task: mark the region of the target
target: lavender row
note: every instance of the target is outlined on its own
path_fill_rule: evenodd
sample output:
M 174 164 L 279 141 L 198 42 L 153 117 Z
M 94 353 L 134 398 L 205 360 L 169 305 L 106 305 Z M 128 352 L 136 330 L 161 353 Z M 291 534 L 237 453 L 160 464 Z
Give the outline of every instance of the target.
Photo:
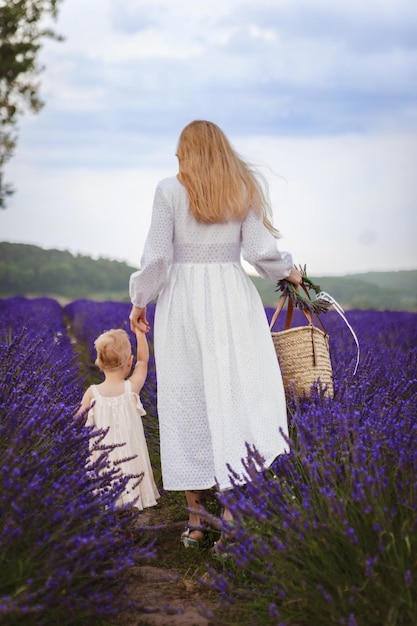
M 335 398 L 328 399 L 317 386 L 309 399 L 289 399 L 292 453 L 278 458 L 271 469 L 261 472 L 262 461 L 253 450 L 248 450 L 248 475 L 252 478 L 245 490 L 237 488 L 224 498 L 239 523 L 235 545 L 231 549 L 234 564 L 220 573 L 212 571 L 212 587 L 230 604 L 240 600 L 246 611 L 245 623 L 318 626 L 324 624 L 356 626 L 405 626 L 415 622 L 417 611 L 417 425 L 417 315 L 413 313 L 353 312 L 347 318 L 360 339 L 361 359 L 357 374 L 353 375 L 356 345 L 347 327 L 338 315 L 328 314 L 324 321 L 328 326 L 335 379 Z
M 259 471 L 261 463 L 254 451 L 248 450 L 248 470 L 251 480 L 245 489 L 236 488 L 224 498 L 240 522 L 231 565 L 226 562 L 221 573 L 212 570 L 212 586 L 228 603 L 244 600 L 241 604 L 247 624 L 295 624 L 402 625 L 413 623 L 417 607 L 417 569 L 416 496 L 417 456 L 414 443 L 417 429 L 416 407 L 417 383 L 416 379 L 417 315 L 412 313 L 368 312 L 349 311 L 346 317 L 357 334 L 361 350 L 361 360 L 357 374 L 353 375 L 356 356 L 356 345 L 346 325 L 334 311 L 322 317 L 329 335 L 334 374 L 335 398 L 326 398 L 318 387 L 308 400 L 289 399 L 292 453 L 279 458 L 267 472 Z M 83 347 L 82 360 L 90 364 L 94 361 L 93 341 L 99 333 L 111 327 L 128 327 L 129 304 L 78 301 L 65 308 L 65 319 L 74 345 Z M 3 320 L 16 321 L 14 333 L 21 331 L 29 319 L 38 342 L 45 332 L 45 345 L 62 346 L 69 343 L 59 305 L 51 303 L 51 318 L 46 319 L 39 310 L 30 316 L 0 308 L 0 321 L 7 349 L 12 345 L 11 333 L 5 330 Z M 61 368 L 71 361 L 54 352 L 41 358 L 42 365 L 34 368 L 36 378 L 41 380 L 46 362 L 52 365 L 46 390 L 55 389 L 59 378 L 62 404 L 54 404 L 54 419 L 49 415 L 35 421 L 36 427 L 57 420 L 55 409 L 64 413 L 64 423 L 70 423 L 68 405 L 75 406 L 87 381 L 85 375 L 81 386 L 75 367 L 65 375 L 72 384 L 63 386 Z M 22 392 L 31 364 L 36 364 L 38 344 L 13 340 L 15 345 L 8 371 L 15 369 L 14 357 L 21 351 L 29 366 L 3 380 L 17 380 Z M 157 442 L 156 411 L 156 381 L 152 362 L 149 379 L 147 408 L 151 426 L 147 436 L 152 442 Z M 40 391 L 35 383 L 24 399 L 29 405 Z M 115 608 L 111 596 L 103 605 L 108 612 Z M 121 485 L 109 476 L 113 494 Z M 40 444 L 31 427 L 28 439 Z M 76 435 L 76 448 L 86 451 L 87 440 L 83 448 Z M 58 483 L 63 471 L 54 465 Z M 294 323 L 305 323 L 297 311 Z M 22 611 L 13 623 L 37 623 L 20 621 Z M 62 445 L 73 436 L 66 433 Z M 34 601 L 24 609 L 29 614 Z M 98 376 L 92 368 L 88 375 Z
M 90 463 L 89 446 L 100 445 L 101 434 L 92 432 L 74 417 L 83 389 L 75 353 L 65 325 L 61 307 L 56 301 L 45 298 L 34 300 L 11 298 L 0 302 L 0 622 L 10 625 L 39 624 L 46 625 L 83 623 L 96 624 L 127 607 L 128 601 L 125 593 L 126 579 L 133 563 L 154 557 L 152 545 L 142 545 L 131 531 L 134 523 L 129 511 L 116 511 L 116 501 L 127 481 L 108 462 L 109 449 L 105 448 L 95 467 Z

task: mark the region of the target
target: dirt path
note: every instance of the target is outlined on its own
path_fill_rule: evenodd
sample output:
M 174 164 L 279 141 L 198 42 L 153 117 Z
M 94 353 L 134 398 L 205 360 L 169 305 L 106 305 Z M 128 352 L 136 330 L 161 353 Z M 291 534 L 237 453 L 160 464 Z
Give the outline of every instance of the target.
M 140 522 L 142 526 L 149 526 L 150 535 L 154 534 L 156 541 L 157 558 L 148 565 L 138 565 L 132 568 L 129 592 L 133 599 L 141 603 L 150 612 L 128 611 L 113 622 L 114 626 L 218 626 L 218 622 L 205 616 L 209 610 L 212 614 L 216 609 L 216 605 L 209 592 L 202 587 L 193 575 L 197 568 L 209 556 L 200 550 L 197 556 L 194 551 L 188 550 L 181 546 L 179 538 L 184 526 L 184 522 L 161 522 L 162 511 L 157 507 L 140 514 Z M 177 559 L 185 559 L 180 568 L 174 567 Z M 151 530 L 155 525 L 159 525 L 157 532 Z

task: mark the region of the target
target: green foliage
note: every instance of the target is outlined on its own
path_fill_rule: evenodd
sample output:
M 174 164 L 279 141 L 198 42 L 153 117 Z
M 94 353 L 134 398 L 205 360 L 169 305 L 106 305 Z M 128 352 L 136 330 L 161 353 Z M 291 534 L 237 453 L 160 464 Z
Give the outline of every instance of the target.
M 102 258 L 95 260 L 87 256 L 79 255 L 74 256 L 69 251 L 45 250 L 36 246 L 3 242 L 0 246 L 0 296 L 23 295 L 44 295 L 49 294 L 67 299 L 90 298 L 124 301 L 128 299 L 128 285 L 130 274 L 136 269 L 123 262 L 113 261 Z
M 337 300 L 348 308 L 366 309 L 417 310 L 417 269 L 408 271 L 386 272 L 372 272 L 355 275 L 349 275 L 342 277 L 322 277 L 314 278 L 315 282 L 319 283 L 322 289 L 328 292 Z
M 2 0 L 0 4 L 0 208 L 4 208 L 8 197 L 13 191 L 11 186 L 3 182 L 3 167 L 13 154 L 16 143 L 15 129 L 18 117 L 27 110 L 36 113 L 42 108 L 43 103 L 38 94 L 39 85 L 36 79 L 42 69 L 37 62 L 37 57 L 44 38 L 61 39 L 50 29 L 43 26 L 45 16 L 49 15 L 56 19 L 58 3 L 62 0 Z

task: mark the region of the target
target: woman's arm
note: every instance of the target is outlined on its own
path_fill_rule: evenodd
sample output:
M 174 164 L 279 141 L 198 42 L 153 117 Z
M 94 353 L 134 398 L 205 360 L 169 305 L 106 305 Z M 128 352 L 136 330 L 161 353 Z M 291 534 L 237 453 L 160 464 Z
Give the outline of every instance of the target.
M 272 279 L 277 281 L 284 278 L 295 284 L 301 284 L 301 275 L 299 271 L 294 269 L 292 257 L 290 253 L 284 251 L 280 252 L 277 246 L 276 240 L 263 224 L 262 217 L 256 215 L 253 209 L 249 209 L 248 214 L 242 224 L 242 255 L 245 260 L 253 266 L 262 277 Z
M 131 275 L 129 285 L 130 298 L 133 305 L 137 308 L 143 308 L 158 295 L 165 283 L 172 258 L 174 225 L 173 210 L 159 186 L 156 189 L 153 207 L 151 225 L 146 240 L 141 262 L 141 269 Z

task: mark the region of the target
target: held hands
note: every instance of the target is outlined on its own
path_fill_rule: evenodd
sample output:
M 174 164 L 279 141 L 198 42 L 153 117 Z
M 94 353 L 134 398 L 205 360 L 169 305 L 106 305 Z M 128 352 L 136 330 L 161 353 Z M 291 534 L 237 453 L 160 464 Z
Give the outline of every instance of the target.
M 149 324 L 145 324 L 145 323 L 141 321 L 140 320 L 136 326 L 135 325 L 134 332 L 137 338 L 139 334 L 145 334 L 149 332 L 150 328 Z
M 146 315 L 146 307 L 138 307 L 133 304 L 129 317 L 130 323 L 130 327 L 132 332 L 136 333 L 136 330 L 147 333 L 150 329 L 150 325 L 147 320 Z

